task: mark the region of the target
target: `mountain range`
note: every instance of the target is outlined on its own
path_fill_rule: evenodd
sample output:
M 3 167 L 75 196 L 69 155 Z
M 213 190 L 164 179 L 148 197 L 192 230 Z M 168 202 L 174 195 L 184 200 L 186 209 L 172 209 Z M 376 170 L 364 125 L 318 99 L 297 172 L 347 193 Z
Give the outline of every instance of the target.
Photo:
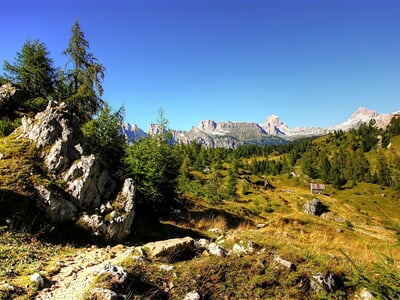
M 175 130 L 171 130 L 172 134 L 172 141 L 176 143 L 181 143 L 188 144 L 192 142 L 198 142 L 207 148 L 214 147 L 234 148 L 241 145 L 252 144 L 265 145 L 282 144 L 299 138 L 324 135 L 339 130 L 347 131 L 354 128 L 358 128 L 361 124 L 370 122 L 370 120 L 375 120 L 377 128 L 386 128 L 393 116 L 400 114 L 400 111 L 389 114 L 380 114 L 373 110 L 368 109 L 364 107 L 361 107 L 351 115 L 349 119 L 340 124 L 326 128 L 318 127 L 299 127 L 289 128 L 278 116 L 274 115 L 268 116 L 264 123 L 260 124 L 253 122 L 218 122 L 211 120 L 207 120 L 201 121 L 197 127 L 192 127 L 189 131 Z M 139 138 L 158 134 L 162 128 L 154 124 L 150 125 L 147 133 L 135 125 L 131 125 L 128 123 L 123 125 L 123 130 L 130 144 Z

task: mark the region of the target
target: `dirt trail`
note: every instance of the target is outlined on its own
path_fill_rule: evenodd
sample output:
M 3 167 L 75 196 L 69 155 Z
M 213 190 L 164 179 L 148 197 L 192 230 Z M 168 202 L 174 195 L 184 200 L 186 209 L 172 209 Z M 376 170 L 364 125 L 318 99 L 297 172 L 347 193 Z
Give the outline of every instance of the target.
M 60 272 L 55 275 L 51 278 L 51 287 L 44 289 L 34 298 L 38 300 L 80 300 L 88 290 L 99 272 L 108 264 L 118 264 L 134 251 L 135 248 L 119 245 L 114 247 L 100 248 L 89 248 L 72 256 L 69 257 L 65 260 L 60 262 L 61 267 Z

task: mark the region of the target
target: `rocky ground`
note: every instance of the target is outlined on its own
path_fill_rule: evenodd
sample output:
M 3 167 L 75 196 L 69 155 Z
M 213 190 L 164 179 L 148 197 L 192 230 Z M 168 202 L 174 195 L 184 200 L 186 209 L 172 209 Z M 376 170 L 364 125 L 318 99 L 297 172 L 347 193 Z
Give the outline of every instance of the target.
M 55 275 L 45 284 L 46 288 L 41 291 L 35 299 L 46 300 L 53 300 L 80 299 L 90 292 L 91 287 L 93 287 L 94 282 L 99 275 L 106 270 L 109 265 L 118 265 L 131 254 L 134 248 L 120 245 L 113 247 L 99 248 L 95 246 L 87 248 L 83 251 L 70 256 L 59 262 L 60 269 L 59 273 Z

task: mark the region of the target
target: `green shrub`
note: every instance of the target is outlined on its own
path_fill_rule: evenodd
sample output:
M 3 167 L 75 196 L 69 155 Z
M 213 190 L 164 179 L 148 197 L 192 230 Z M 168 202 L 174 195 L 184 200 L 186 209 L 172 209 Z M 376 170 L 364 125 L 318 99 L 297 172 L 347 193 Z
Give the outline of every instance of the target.
M 11 120 L 8 118 L 2 118 L 4 119 L 0 119 L 0 137 L 8 136 L 10 134 L 20 125 L 20 120 Z

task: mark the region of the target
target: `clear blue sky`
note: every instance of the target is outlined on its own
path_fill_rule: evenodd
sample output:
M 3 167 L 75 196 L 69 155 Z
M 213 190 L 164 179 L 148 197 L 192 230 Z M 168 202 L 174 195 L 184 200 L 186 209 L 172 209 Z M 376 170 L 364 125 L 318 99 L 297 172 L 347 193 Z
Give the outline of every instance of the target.
M 90 44 L 92 52 L 107 69 L 104 85 L 104 98 L 115 110 L 124 102 L 126 110 L 126 121 L 137 124 L 145 130 L 156 119 L 158 108 L 163 107 L 173 129 L 189 129 L 205 119 L 261 122 L 269 115 L 276 114 L 291 127 L 300 126 L 330 126 L 343 122 L 361 105 L 382 113 L 400 110 L 400 1 L 207 1 L 110 1 L 66 1 L 46 0 L 38 1 L 0 0 L 0 61 L 13 60 L 27 38 L 38 39 L 46 44 L 57 66 L 64 66 L 66 58 L 60 54 L 67 47 L 73 22 L 77 18 Z

